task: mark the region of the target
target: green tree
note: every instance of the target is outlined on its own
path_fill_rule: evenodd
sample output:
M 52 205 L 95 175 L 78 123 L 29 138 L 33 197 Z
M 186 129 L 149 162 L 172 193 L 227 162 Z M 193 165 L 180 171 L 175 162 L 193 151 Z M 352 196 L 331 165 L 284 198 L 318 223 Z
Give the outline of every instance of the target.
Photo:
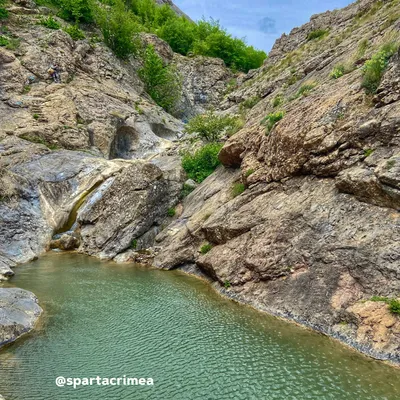
M 131 11 L 127 9 L 123 0 L 115 0 L 113 7 L 98 7 L 96 11 L 96 20 L 103 34 L 105 43 L 113 50 L 117 57 L 124 59 L 129 57 L 130 55 L 138 53 L 140 46 L 139 34 L 140 27 Z
M 144 62 L 143 67 L 139 71 L 139 75 L 143 82 L 144 82 L 147 93 L 152 97 L 154 101 L 168 112 L 173 113 L 176 111 L 176 107 L 180 99 L 182 90 L 182 83 L 180 75 L 175 68 L 169 65 L 165 65 L 162 59 L 155 51 L 153 46 L 149 45 L 146 49 L 144 55 Z
M 184 17 L 169 19 L 157 32 L 159 36 L 169 44 L 175 53 L 176 52 L 185 55 L 191 50 L 194 41 L 196 36 L 196 25 L 188 20 Z

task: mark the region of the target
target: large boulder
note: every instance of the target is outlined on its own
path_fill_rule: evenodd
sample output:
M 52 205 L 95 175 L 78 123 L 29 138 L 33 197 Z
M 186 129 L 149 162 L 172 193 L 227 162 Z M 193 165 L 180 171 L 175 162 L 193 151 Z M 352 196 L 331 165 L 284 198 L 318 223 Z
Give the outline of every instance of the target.
M 17 288 L 0 288 L 0 346 L 14 341 L 22 335 L 32 330 L 42 312 L 41 308 L 38 304 L 38 300 L 34 294 L 25 290 Z

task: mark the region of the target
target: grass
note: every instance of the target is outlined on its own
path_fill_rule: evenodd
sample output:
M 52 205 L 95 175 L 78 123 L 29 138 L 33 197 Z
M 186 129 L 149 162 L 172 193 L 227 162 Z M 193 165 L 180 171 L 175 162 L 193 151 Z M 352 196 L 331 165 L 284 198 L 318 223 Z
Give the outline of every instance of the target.
M 30 92 L 31 88 L 31 86 L 27 85 L 25 85 L 23 89 L 23 94 L 26 94 Z
M 254 169 L 250 169 L 246 171 L 245 176 L 248 177 L 250 176 L 255 172 Z
M 233 198 L 234 198 L 240 195 L 244 192 L 246 188 L 244 184 L 242 183 L 234 183 L 232 187 L 232 194 Z
M 307 35 L 307 41 L 316 40 L 317 40 L 321 39 L 329 34 L 329 30 L 327 29 L 318 29 L 311 32 Z
M 81 40 L 85 39 L 85 35 L 82 30 L 81 31 L 77 25 L 71 25 L 62 29 L 69 34 L 72 39 L 75 40 Z
M 168 209 L 167 215 L 170 217 L 174 217 L 176 215 L 176 211 L 175 208 L 172 208 Z
M 132 249 L 136 249 L 138 244 L 138 243 L 137 239 L 133 239 L 130 246 Z
M 315 82 L 307 82 L 300 86 L 300 87 L 296 93 L 288 99 L 290 101 L 294 100 L 303 96 L 305 97 L 309 95 L 311 92 L 317 85 Z
M 4 20 L 8 18 L 9 14 L 7 10 L 1 7 L 0 10 L 0 20 Z
M 269 134 L 277 122 L 281 120 L 284 116 L 284 112 L 282 111 L 278 111 L 280 112 L 271 113 L 266 116 L 260 123 L 266 126 L 266 133 Z
M 278 107 L 282 104 L 283 104 L 283 99 L 282 95 L 278 95 L 273 99 L 271 104 L 273 108 L 277 108 Z
M 224 283 L 224 287 L 227 289 L 229 289 L 231 286 L 231 284 L 229 280 L 226 280 Z
M 58 149 L 58 146 L 54 144 L 52 144 L 46 141 L 46 140 L 39 136 L 27 135 L 21 135 L 20 138 L 21 138 L 28 141 L 32 143 L 39 144 L 43 145 L 47 147 L 51 150 L 55 150 Z
M 390 58 L 395 54 L 399 47 L 399 42 L 389 42 L 383 45 L 377 53 L 373 55 L 371 59 L 365 62 L 363 69 L 363 75 L 362 86 L 367 94 L 375 94 L 382 80 L 385 71 L 389 63 Z
M 375 149 L 366 149 L 364 152 L 364 156 L 367 157 L 368 157 L 373 154 L 374 150 Z
M 342 64 L 337 64 L 333 69 L 330 74 L 330 78 L 334 79 L 338 79 L 344 75 L 346 71 L 346 69 L 344 65 Z
M 46 18 L 42 17 L 39 21 L 39 24 L 46 27 L 50 29 L 57 30 L 61 28 L 61 25 L 51 16 L 50 16 Z
M 204 244 L 200 249 L 200 253 L 204 255 L 205 254 L 206 254 L 211 250 L 213 246 L 209 243 L 208 244 Z
M 393 298 L 391 299 L 387 297 L 379 296 L 372 296 L 370 300 L 370 301 L 379 302 L 385 302 L 389 307 L 389 311 L 393 314 L 395 314 L 400 315 L 400 301 L 396 299 Z
M 247 99 L 240 104 L 240 108 L 241 110 L 248 109 L 252 109 L 255 105 L 259 103 L 260 99 L 261 100 L 259 96 L 254 96 Z

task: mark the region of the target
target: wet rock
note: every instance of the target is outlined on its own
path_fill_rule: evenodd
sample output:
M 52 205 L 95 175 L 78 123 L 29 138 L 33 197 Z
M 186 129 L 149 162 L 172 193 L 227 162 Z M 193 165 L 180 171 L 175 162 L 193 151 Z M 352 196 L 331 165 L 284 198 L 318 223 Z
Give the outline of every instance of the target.
M 32 330 L 42 311 L 42 310 L 38 304 L 38 300 L 34 294 L 25 290 L 16 288 L 0 288 L 0 346 L 14 341 L 22 335 Z

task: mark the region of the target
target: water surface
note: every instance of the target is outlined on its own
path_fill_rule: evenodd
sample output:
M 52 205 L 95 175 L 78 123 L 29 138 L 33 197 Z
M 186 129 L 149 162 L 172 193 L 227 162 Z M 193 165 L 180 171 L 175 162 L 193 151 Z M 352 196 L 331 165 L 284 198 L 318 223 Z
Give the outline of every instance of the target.
M 17 268 L 12 282 L 3 285 L 13 285 L 33 291 L 39 298 L 45 313 L 37 331 L 0 351 L 0 393 L 8 400 L 117 400 L 122 399 L 147 400 L 246 399 L 263 400 L 344 399 L 355 400 L 400 399 L 400 371 L 382 363 L 371 360 L 323 336 L 279 320 L 221 297 L 205 282 L 178 272 L 151 270 L 134 266 L 120 266 L 79 255 L 65 254 L 47 254 L 39 260 Z M 154 386 L 87 386 L 58 388 L 55 384 L 56 377 L 94 377 L 98 375 L 104 377 L 150 377 L 154 379 Z

